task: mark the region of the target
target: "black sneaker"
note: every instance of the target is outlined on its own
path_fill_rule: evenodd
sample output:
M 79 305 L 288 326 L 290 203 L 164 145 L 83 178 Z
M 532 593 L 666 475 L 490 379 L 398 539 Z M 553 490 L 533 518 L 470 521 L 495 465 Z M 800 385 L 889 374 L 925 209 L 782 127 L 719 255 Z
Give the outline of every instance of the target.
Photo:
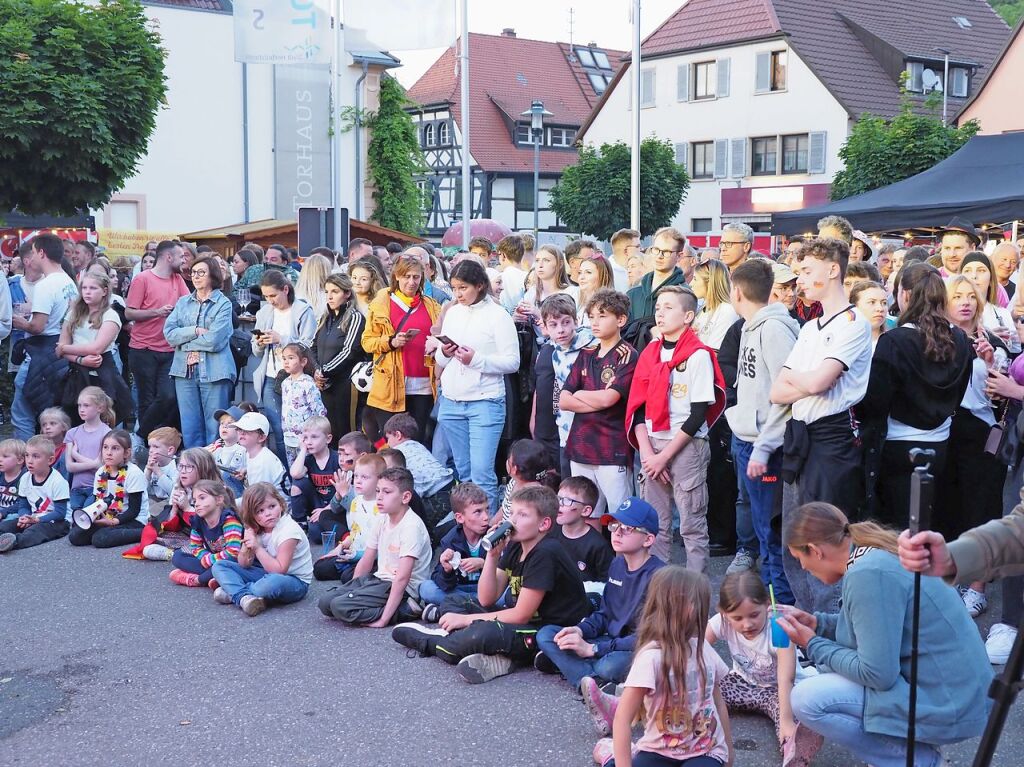
M 429 628 L 418 623 L 410 623 L 397 624 L 392 631 L 393 640 L 406 647 L 416 651 L 424 657 L 432 656 L 437 641 L 448 635 L 448 631 L 438 628 Z
M 424 622 L 431 623 L 438 623 L 440 616 L 440 606 L 433 603 L 428 603 L 423 608 L 421 618 Z
M 542 651 L 538 651 L 534 657 L 533 665 L 535 669 L 544 674 L 556 674 L 561 673 L 559 669 L 547 655 Z

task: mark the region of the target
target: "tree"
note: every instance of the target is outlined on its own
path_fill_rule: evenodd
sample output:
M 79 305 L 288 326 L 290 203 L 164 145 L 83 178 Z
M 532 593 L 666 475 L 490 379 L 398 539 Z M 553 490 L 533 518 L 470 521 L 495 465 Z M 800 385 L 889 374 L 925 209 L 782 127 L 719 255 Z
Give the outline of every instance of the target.
M 368 119 L 367 125 L 373 132 L 368 148 L 368 164 L 370 179 L 374 186 L 375 211 L 370 218 L 382 226 L 409 234 L 418 234 L 423 228 L 423 197 L 414 177 L 423 173 L 426 167 L 416 128 L 411 117 L 404 109 L 411 104 L 402 87 L 393 77 L 383 75 L 381 81 L 378 111 Z
M 1011 27 L 1015 26 L 1024 14 L 1024 0 L 988 0 L 992 6 L 1006 22 Z
M 137 164 L 145 154 L 158 109 L 165 95 L 164 55 L 157 32 L 150 30 L 141 3 L 136 0 L 103 0 L 93 6 L 60 0 L 0 0 L 0 127 L 0 211 L 18 208 L 26 214 L 72 214 L 79 209 L 103 206 L 134 172 Z
M 980 127 L 977 122 L 971 121 L 959 127 L 943 125 L 936 112 L 942 97 L 932 94 L 925 103 L 932 114 L 915 114 L 912 109 L 913 102 L 904 89 L 900 113 L 890 121 L 869 114 L 863 115 L 854 127 L 838 154 L 846 166 L 834 176 L 831 189 L 831 200 L 838 200 L 888 185 L 927 170 L 953 153 L 977 133 Z
M 551 207 L 570 229 L 592 235 L 604 240 L 609 239 L 614 232 L 630 224 L 631 149 L 624 141 L 612 144 L 603 144 L 599 150 L 590 145 L 580 149 L 578 163 L 565 169 L 558 184 L 551 192 Z M 641 165 L 640 232 L 645 236 L 670 223 L 677 213 L 688 189 L 690 180 L 684 167 L 676 163 L 674 148 L 670 142 L 650 137 L 643 140 L 640 147 Z

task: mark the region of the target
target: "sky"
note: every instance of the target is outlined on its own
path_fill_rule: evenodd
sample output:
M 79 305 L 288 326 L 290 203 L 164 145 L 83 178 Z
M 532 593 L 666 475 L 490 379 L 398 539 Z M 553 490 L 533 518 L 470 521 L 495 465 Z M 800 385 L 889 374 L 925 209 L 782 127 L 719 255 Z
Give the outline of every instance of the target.
M 570 8 L 574 11 L 572 15 L 572 41 L 581 44 L 596 43 L 598 47 L 625 50 L 631 50 L 630 0 L 518 0 L 513 3 L 500 0 L 469 0 L 469 28 L 471 32 L 498 34 L 506 27 L 512 27 L 519 38 L 566 42 L 570 41 Z M 443 52 L 443 49 L 392 52 L 404 63 L 402 67 L 392 72 L 404 86 L 411 87 L 416 81 Z M 645 37 L 682 5 L 684 0 L 642 0 L 641 19 L 641 33 Z M 453 0 L 454 6 L 461 7 L 461 3 Z

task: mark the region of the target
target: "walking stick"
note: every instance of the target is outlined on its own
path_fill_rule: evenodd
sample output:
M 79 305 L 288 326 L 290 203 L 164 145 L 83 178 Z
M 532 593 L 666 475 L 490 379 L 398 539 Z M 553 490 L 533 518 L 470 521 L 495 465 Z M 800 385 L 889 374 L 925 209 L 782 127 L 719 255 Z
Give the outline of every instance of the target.
M 930 463 L 935 457 L 935 450 L 915 448 L 909 451 L 909 458 L 914 468 L 911 480 L 909 517 L 909 531 L 912 536 L 922 529 L 929 529 L 933 490 L 933 475 L 929 474 Z M 918 571 L 914 576 L 914 587 L 912 621 L 912 635 L 907 738 L 907 767 L 914 767 L 915 759 L 917 684 L 920 621 L 921 575 Z

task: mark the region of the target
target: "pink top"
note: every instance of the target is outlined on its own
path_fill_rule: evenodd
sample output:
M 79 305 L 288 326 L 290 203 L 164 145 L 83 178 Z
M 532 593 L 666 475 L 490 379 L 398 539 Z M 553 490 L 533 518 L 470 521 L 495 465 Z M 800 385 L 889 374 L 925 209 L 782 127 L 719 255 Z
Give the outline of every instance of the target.
M 182 296 L 188 295 L 188 289 L 180 274 L 174 274 L 168 278 L 161 278 L 150 269 L 135 276 L 131 281 L 126 303 L 129 309 L 154 310 L 168 305 L 173 307 Z M 159 316 L 148 320 L 134 321 L 130 332 L 131 338 L 129 346 L 134 349 L 147 349 L 163 352 L 173 352 L 172 348 L 167 341 L 163 333 L 166 317 Z

